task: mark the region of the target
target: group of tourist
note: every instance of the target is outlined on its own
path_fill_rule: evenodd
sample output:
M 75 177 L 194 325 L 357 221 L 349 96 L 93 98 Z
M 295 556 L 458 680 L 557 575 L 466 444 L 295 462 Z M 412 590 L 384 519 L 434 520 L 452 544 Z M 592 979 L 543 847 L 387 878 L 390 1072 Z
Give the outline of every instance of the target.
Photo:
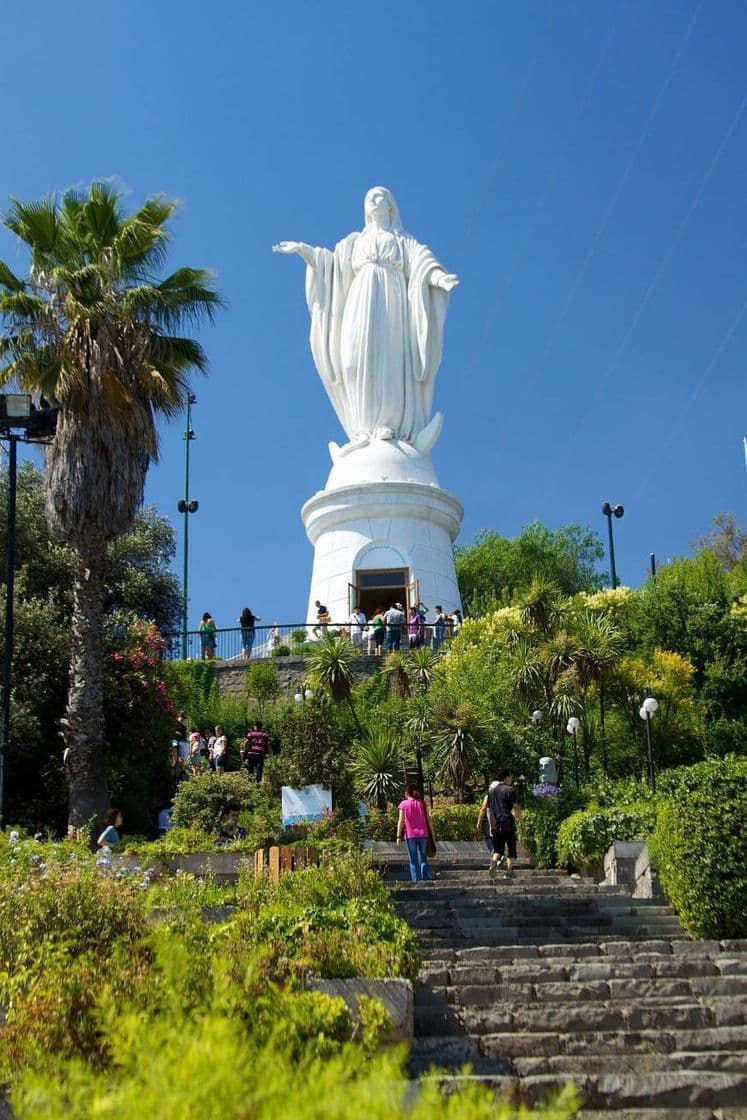
M 229 768 L 231 756 L 229 741 L 222 727 L 217 725 L 212 734 L 194 728 L 184 740 L 180 739 L 177 744 L 179 763 L 193 774 L 199 774 L 210 771 L 216 773 L 223 773 Z M 255 777 L 258 783 L 262 781 L 265 762 L 271 751 L 270 740 L 260 721 L 256 721 L 243 740 L 239 749 L 239 754 L 242 767 Z
M 494 877 L 499 869 L 505 869 L 508 878 L 515 877 L 514 865 L 517 855 L 517 841 L 516 822 L 521 819 L 521 808 L 518 803 L 510 770 L 499 771 L 496 781 L 492 782 L 481 804 L 476 825 L 478 835 L 484 835 L 490 854 L 489 874 Z M 427 881 L 430 877 L 428 857 L 436 854 L 435 834 L 432 821 L 422 791 L 414 785 L 407 785 L 405 799 L 398 805 L 397 844 L 406 841 L 411 881 L 416 882 Z
M 256 624 L 261 621 L 261 616 L 255 615 L 246 605 L 242 610 L 237 620 L 241 635 L 241 658 L 246 660 L 250 659 L 255 640 Z M 215 658 L 217 645 L 217 627 L 215 621 L 210 612 L 205 612 L 201 618 L 199 628 L 201 660 L 211 660 Z M 271 646 L 280 644 L 281 639 L 279 625 L 276 621 L 273 625 L 268 639 Z
M 356 606 L 348 619 L 349 637 L 358 648 L 365 646 L 368 653 L 380 656 L 383 651 L 401 650 L 405 638 L 409 649 L 415 649 L 423 645 L 429 645 L 434 649 L 438 649 L 447 635 L 452 636 L 458 633 L 463 621 L 460 609 L 455 609 L 447 615 L 440 604 L 435 606 L 433 620 L 427 619 L 428 609 L 422 602 L 412 606 L 407 615 L 401 602 L 396 602 L 388 609 L 378 608 L 369 620 L 360 606 Z M 314 632 L 318 637 L 325 632 L 329 621 L 329 614 L 326 606 L 316 601 L 317 623 Z
M 446 637 L 456 635 L 463 622 L 461 611 L 457 608 L 446 614 L 440 604 L 434 607 L 433 618 L 428 620 L 428 608 L 420 602 L 412 606 L 407 614 L 399 601 L 387 608 L 379 607 L 369 619 L 360 606 L 356 606 L 346 624 L 341 624 L 357 647 L 379 656 L 383 651 L 400 650 L 405 640 L 410 650 L 426 645 L 438 650 Z M 255 615 L 249 607 L 244 607 L 237 620 L 241 635 L 241 659 L 250 660 L 254 646 L 257 623 L 261 621 L 261 616 Z M 215 660 L 217 647 L 217 627 L 211 612 L 204 612 L 199 623 L 200 652 L 202 660 Z M 327 607 L 318 600 L 315 604 L 316 622 L 312 629 L 312 635 L 317 638 L 324 637 L 333 621 Z M 265 656 L 270 656 L 284 643 L 280 625 L 276 620 L 271 627 L 267 627 Z

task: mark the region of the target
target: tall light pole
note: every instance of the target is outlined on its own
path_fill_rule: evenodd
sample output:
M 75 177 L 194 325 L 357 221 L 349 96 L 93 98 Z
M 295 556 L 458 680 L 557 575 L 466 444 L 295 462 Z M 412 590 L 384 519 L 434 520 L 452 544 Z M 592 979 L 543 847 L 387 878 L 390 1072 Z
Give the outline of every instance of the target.
M 182 583 L 183 599 L 182 624 L 182 659 L 186 661 L 188 652 L 188 563 L 189 515 L 197 511 L 199 504 L 196 500 L 190 500 L 189 494 L 190 476 L 190 442 L 196 437 L 191 425 L 191 407 L 198 400 L 194 394 L 188 392 L 186 404 L 185 447 L 185 475 L 184 498 L 178 502 L 177 508 L 184 516 L 183 541 L 183 579 Z
M 608 529 L 610 564 L 611 586 L 614 590 L 617 586 L 617 577 L 615 565 L 614 544 L 612 525 L 612 517 L 622 518 L 624 514 L 624 507 L 621 505 L 613 505 L 606 501 L 602 503 L 601 509 L 608 522 Z
M 658 703 L 656 699 L 652 697 L 646 697 L 639 711 L 640 717 L 644 720 L 646 724 L 649 777 L 650 787 L 653 795 L 656 791 L 656 785 L 654 763 L 651 724 L 652 717 L 658 707 Z
M 54 435 L 58 408 L 34 409 L 29 394 L 0 394 L 0 438 L 8 441 L 8 492 L 7 515 L 6 579 L 4 642 L 2 676 L 2 705 L 0 711 L 0 829 L 7 827 L 7 788 L 10 735 L 12 666 L 14 635 L 14 598 L 16 535 L 17 457 L 17 442 L 34 442 Z

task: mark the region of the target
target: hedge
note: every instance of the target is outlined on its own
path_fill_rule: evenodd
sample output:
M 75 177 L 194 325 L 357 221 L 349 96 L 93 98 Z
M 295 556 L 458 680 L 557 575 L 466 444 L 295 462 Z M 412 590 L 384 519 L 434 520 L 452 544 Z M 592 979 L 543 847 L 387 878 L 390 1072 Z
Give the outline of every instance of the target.
M 648 840 L 655 828 L 656 812 L 654 803 L 650 801 L 632 805 L 622 805 L 609 808 L 593 807 L 575 812 L 560 824 L 557 839 L 557 857 L 559 865 L 577 869 L 583 865 L 601 865 L 609 848 L 614 841 Z
M 656 829 L 651 848 L 661 883 L 670 901 L 676 908 L 684 928 L 692 937 L 723 938 L 747 936 L 747 759 L 729 756 L 722 760 L 711 760 L 689 767 L 666 772 L 660 776 Z
M 528 797 L 520 827 L 520 836 L 538 868 L 552 868 L 558 865 L 557 843 L 558 833 L 563 821 L 573 813 L 584 805 L 583 795 L 577 790 L 573 789 L 552 797 Z

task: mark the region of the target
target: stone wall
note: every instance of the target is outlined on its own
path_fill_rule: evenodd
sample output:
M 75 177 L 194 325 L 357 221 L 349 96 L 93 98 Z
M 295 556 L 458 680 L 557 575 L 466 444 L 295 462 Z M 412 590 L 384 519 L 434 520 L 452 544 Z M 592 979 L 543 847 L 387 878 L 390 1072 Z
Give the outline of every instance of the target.
M 309 670 L 308 659 L 302 656 L 290 656 L 268 659 L 277 666 L 281 696 L 293 696 L 306 682 Z M 217 686 L 220 693 L 242 699 L 244 698 L 244 681 L 246 673 L 253 662 L 236 661 L 215 664 L 214 669 Z M 368 679 L 374 674 L 381 662 L 379 658 L 364 656 L 355 659 L 355 675 L 361 680 Z

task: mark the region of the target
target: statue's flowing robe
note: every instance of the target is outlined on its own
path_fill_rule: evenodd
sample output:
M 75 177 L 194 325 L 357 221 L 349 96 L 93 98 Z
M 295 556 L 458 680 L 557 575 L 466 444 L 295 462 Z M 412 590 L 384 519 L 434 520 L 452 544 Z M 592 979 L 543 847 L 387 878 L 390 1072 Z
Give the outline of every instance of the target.
M 306 271 L 306 296 L 311 318 L 310 344 L 316 367 L 340 422 L 351 440 L 378 434 L 412 443 L 430 420 L 435 375 L 440 363 L 448 293 L 429 284 L 431 272 L 443 269 L 430 250 L 406 234 L 368 229 L 345 237 L 333 250 L 313 248 L 314 260 Z

